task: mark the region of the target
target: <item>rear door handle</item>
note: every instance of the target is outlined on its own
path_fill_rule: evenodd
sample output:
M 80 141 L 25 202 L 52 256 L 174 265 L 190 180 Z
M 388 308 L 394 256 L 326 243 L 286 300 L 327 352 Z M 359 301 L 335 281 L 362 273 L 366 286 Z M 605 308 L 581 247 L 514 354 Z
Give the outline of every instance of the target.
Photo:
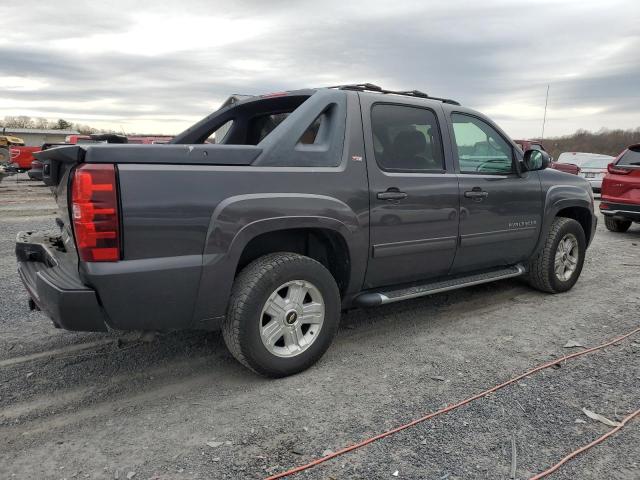
M 377 198 L 381 200 L 399 200 L 407 198 L 407 193 L 399 191 L 400 190 L 394 187 L 392 187 L 383 192 L 377 192 Z

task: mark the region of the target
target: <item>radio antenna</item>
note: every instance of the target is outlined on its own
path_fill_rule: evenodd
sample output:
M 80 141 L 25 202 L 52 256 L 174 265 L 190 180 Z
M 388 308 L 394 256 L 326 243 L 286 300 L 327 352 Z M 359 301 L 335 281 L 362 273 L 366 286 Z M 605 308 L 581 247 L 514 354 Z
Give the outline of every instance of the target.
M 541 140 L 545 139 L 544 138 L 544 134 L 546 119 L 548 101 L 549 93 L 549 89 L 550 85 L 548 83 L 547 89 L 545 103 L 543 121 L 542 125 Z

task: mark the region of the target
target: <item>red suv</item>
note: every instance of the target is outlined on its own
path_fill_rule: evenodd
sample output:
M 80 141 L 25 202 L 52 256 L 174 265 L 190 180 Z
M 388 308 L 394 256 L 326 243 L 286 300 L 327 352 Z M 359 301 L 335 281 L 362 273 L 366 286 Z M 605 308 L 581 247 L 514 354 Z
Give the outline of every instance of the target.
M 608 171 L 602 182 L 600 210 L 605 217 L 605 225 L 610 231 L 619 232 L 625 232 L 630 227 L 632 222 L 640 222 L 640 143 L 630 146 L 619 155 L 614 162 L 608 165 Z

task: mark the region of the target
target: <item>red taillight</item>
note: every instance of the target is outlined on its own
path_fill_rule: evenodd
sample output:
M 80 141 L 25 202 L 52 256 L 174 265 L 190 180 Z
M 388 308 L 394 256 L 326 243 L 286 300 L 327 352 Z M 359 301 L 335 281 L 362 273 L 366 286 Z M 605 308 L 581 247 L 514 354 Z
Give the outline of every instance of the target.
M 114 262 L 120 259 L 119 219 L 118 214 L 116 176 L 115 166 L 111 164 L 83 164 L 76 168 L 72 182 L 72 215 L 76 243 L 80 259 L 86 262 Z
M 607 167 L 607 171 L 612 174 L 625 175 L 629 174 L 632 170 L 623 168 L 618 167 L 615 163 L 609 163 Z

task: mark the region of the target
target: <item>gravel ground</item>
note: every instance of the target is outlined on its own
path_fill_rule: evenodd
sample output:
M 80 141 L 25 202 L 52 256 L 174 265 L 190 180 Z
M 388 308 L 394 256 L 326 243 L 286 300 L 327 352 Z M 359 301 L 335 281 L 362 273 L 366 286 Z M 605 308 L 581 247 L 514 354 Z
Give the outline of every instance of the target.
M 640 226 L 635 224 L 627 234 L 611 234 L 600 224 L 580 281 L 570 293 L 552 296 L 536 292 L 515 279 L 368 310 L 355 310 L 344 314 L 339 334 L 325 357 L 307 372 L 286 379 L 266 381 L 237 364 L 226 351 L 219 333 L 193 332 L 169 333 L 149 338 L 132 335 L 72 333 L 55 329 L 41 312 L 28 312 L 26 295 L 15 272 L 13 245 L 17 231 L 53 227 L 55 207 L 46 188 L 38 183 L 11 178 L 0 184 L 0 275 L 4 294 L 0 299 L 0 479 L 125 478 L 133 472 L 135 479 L 222 479 L 261 478 L 307 461 L 472 395 L 554 357 L 579 350 L 562 348 L 570 339 L 591 347 L 640 326 Z M 611 428 L 583 415 L 583 406 L 616 421 L 640 407 L 640 333 L 619 344 L 544 371 L 457 410 L 421 424 L 293 477 L 303 479 L 366 479 L 389 478 L 428 479 L 510 478 L 512 443 L 516 443 L 516 479 L 528 478 Z M 554 479 L 640 479 L 640 422 L 638 418 L 604 443 L 583 454 L 550 477 Z

